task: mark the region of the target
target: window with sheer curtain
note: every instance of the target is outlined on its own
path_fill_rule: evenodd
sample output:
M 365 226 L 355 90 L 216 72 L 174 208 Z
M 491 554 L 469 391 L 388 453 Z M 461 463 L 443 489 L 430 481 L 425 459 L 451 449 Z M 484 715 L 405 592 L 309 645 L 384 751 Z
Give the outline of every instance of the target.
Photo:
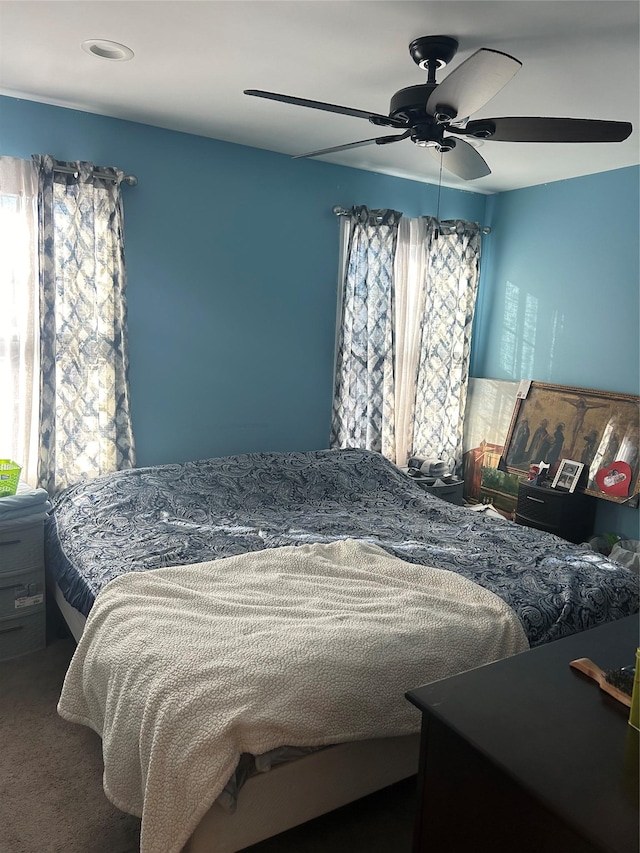
M 0 161 L 0 412 L 0 457 L 13 459 L 22 465 L 22 479 L 34 486 L 37 480 L 39 373 L 38 283 L 37 225 L 37 173 L 33 162 L 1 156 Z
M 342 286 L 339 300 L 331 447 L 355 446 L 378 451 L 401 467 L 412 454 L 445 460 L 452 471 L 462 460 L 462 435 L 469 365 L 471 330 L 478 285 L 481 231 L 479 225 L 458 220 L 445 223 L 431 217 L 407 218 L 395 211 L 355 207 L 342 220 Z
M 97 168 L 86 162 L 62 163 L 47 155 L 34 155 L 31 161 L 0 157 L 1 262 L 2 306 L 0 336 L 0 390 L 7 414 L 0 425 L 0 457 L 11 458 L 23 466 L 22 479 L 54 493 L 74 482 L 134 465 L 134 449 L 129 410 L 123 219 L 120 185 L 125 174 L 113 168 Z

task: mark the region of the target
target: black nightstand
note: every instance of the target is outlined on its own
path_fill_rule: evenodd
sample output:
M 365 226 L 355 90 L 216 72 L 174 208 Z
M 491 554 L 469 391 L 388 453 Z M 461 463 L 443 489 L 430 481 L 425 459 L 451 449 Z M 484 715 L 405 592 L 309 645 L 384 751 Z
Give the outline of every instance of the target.
M 552 533 L 574 543 L 584 542 L 592 535 L 596 508 L 596 498 L 581 492 L 568 492 L 543 486 L 534 486 L 527 482 L 520 482 L 515 521 L 520 524 Z

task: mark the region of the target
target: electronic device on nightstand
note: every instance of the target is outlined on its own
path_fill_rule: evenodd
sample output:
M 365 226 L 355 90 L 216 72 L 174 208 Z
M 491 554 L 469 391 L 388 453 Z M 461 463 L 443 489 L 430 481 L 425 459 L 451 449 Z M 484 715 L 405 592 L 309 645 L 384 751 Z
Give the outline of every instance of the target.
M 435 479 L 449 474 L 448 465 L 443 460 L 435 459 L 427 459 L 420 457 L 410 457 L 407 463 L 408 468 L 407 472 L 409 476 L 431 478 Z

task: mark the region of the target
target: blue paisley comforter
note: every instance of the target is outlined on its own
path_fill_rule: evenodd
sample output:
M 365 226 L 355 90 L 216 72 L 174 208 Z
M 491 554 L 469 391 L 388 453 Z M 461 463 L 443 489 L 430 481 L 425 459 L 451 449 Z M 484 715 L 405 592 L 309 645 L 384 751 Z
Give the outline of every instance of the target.
M 53 499 L 53 509 L 46 525 L 46 564 L 68 601 L 86 616 L 101 588 L 120 574 L 211 560 L 266 548 L 350 538 L 368 541 L 409 562 L 455 571 L 500 596 L 520 617 L 532 647 L 639 611 L 639 576 L 600 555 L 547 534 L 445 502 L 426 493 L 381 455 L 357 449 L 342 450 L 281 453 L 258 453 L 122 471 L 69 487 Z

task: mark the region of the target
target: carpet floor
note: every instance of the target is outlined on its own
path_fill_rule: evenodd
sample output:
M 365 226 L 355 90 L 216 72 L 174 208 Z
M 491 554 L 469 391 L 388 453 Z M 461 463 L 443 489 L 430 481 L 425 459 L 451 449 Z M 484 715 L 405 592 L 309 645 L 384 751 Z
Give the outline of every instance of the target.
M 68 723 L 58 716 L 56 707 L 65 673 L 75 647 L 71 639 L 54 638 L 43 651 L 0 663 L 0 853 L 138 853 L 141 821 L 113 807 L 102 790 L 101 739 L 87 727 Z M 409 779 L 364 799 L 247 849 L 246 853 L 410 853 L 415 804 L 415 779 Z

